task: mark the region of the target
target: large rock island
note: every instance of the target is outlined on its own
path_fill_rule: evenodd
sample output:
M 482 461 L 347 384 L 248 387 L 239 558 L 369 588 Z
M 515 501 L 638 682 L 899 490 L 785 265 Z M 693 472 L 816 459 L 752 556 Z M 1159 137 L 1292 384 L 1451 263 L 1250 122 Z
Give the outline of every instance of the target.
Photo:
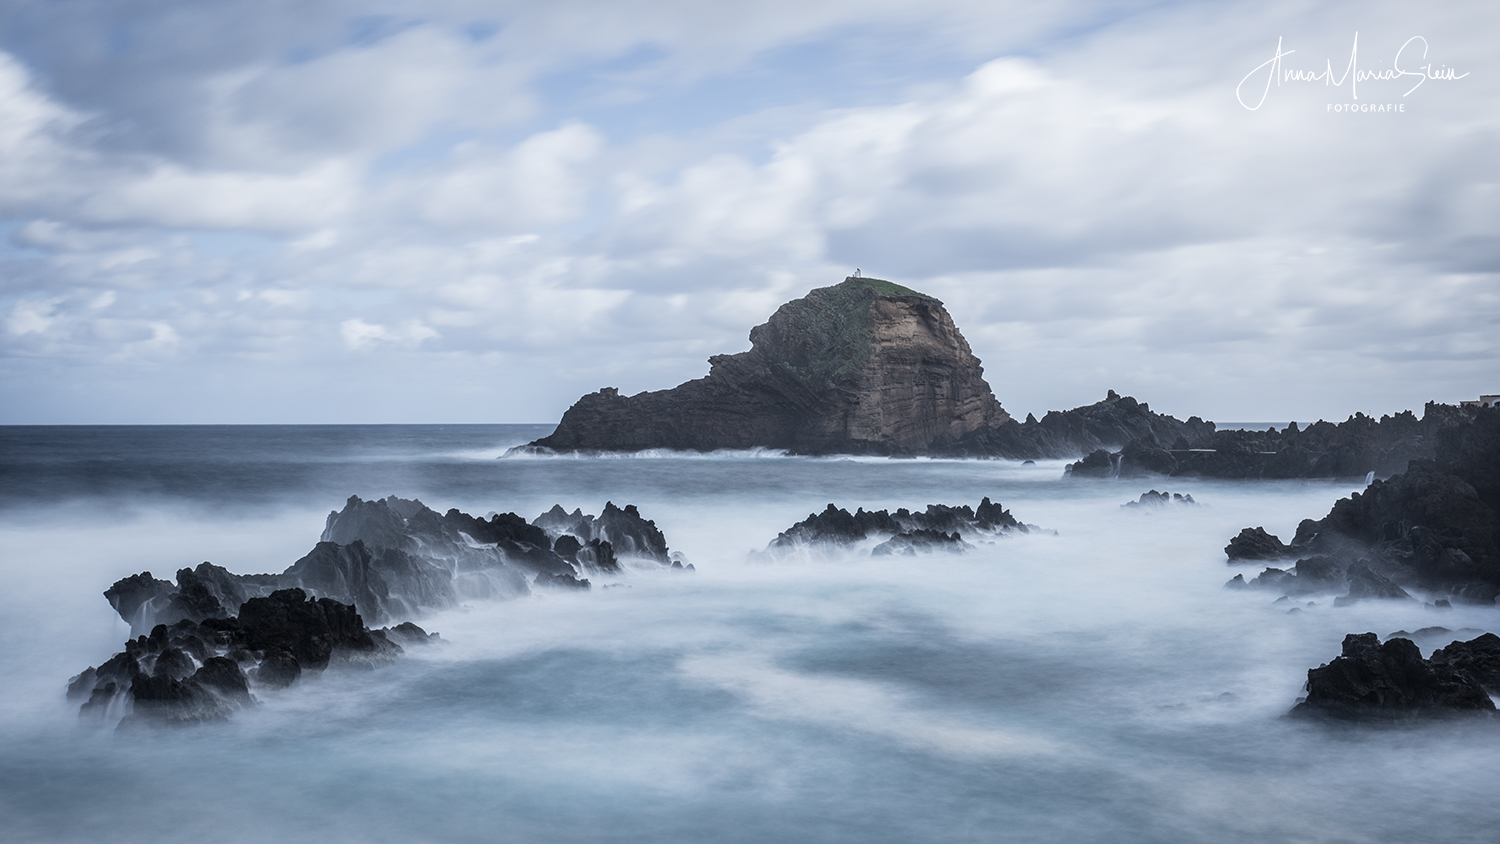
M 630 451 L 654 448 L 694 450 L 765 447 L 804 453 L 920 453 L 1010 420 L 983 377 L 983 369 L 940 300 L 887 281 L 852 277 L 781 306 L 767 322 L 750 330 L 750 351 L 712 357 L 710 375 L 667 390 L 622 397 L 613 387 L 583 397 L 566 412 L 555 432 L 531 445 L 558 451 Z

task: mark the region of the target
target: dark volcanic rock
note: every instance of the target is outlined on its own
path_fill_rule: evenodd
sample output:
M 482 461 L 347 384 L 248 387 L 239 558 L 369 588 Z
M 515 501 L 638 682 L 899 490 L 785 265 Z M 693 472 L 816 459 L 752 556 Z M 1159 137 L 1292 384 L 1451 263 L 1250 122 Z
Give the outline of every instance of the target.
M 1162 447 L 1153 439 L 1138 439 L 1130 441 L 1121 452 L 1118 474 L 1122 477 L 1139 477 L 1153 475 L 1170 476 L 1176 471 L 1178 463 L 1170 451 Z
M 885 510 L 866 511 L 861 508 L 852 513 L 831 503 L 820 513 L 815 513 L 778 535 L 767 547 L 766 553 L 778 556 L 804 549 L 848 547 L 872 538 L 886 538 L 872 550 L 872 554 L 912 554 L 940 549 L 963 550 L 973 547 L 963 539 L 992 538 L 1010 532 L 1027 532 L 1033 528 L 1017 521 L 1006 509 L 985 497 L 977 508 L 971 509 L 966 505 L 955 507 L 938 504 L 928 505 L 925 511 L 912 512 L 902 508 L 892 513 Z
M 103 721 L 133 711 L 121 724 L 182 724 L 223 719 L 235 709 L 252 704 L 250 681 L 263 689 L 278 689 L 293 684 L 306 670 L 319 671 L 333 663 L 364 668 L 401 654 L 401 644 L 428 644 L 441 639 L 410 623 L 374 632 L 365 628 L 354 607 L 327 599 L 311 600 L 298 588 L 249 599 L 239 609 L 239 616 L 157 625 L 149 635 L 126 641 L 125 650 L 95 669 L 91 667 L 69 681 L 68 694 L 71 699 L 87 698 L 80 708 L 80 716 Z
M 674 559 L 661 530 L 632 504 L 620 508 L 608 501 L 599 517 L 554 508 L 532 524 L 514 513 L 498 513 L 482 520 L 454 509 L 441 516 L 420 502 L 393 497 L 370 502 L 351 495 L 343 510 L 329 514 L 321 542 L 280 574 L 237 575 L 209 563 L 177 571 L 177 584 L 155 579 L 147 572 L 119 580 L 105 595 L 138 636 L 160 623 L 197 622 L 226 618 L 250 598 L 263 598 L 280 589 L 298 588 L 315 597 L 355 605 L 362 616 L 377 624 L 404 620 L 469 599 L 519 596 L 529 593 L 529 582 L 539 574 L 577 578 L 586 573 L 620 573 L 620 558 L 647 560 L 669 567 Z M 200 662 L 208 654 L 188 640 L 181 645 Z
M 1197 503 L 1190 494 L 1171 493 L 1166 491 L 1159 492 L 1153 489 L 1141 495 L 1137 501 L 1128 502 L 1120 506 L 1129 509 L 1159 509 L 1171 506 L 1196 506 Z
M 1448 425 L 1437 432 L 1433 459 L 1414 460 L 1404 471 L 1336 503 L 1326 517 L 1318 521 L 1304 520 L 1288 550 L 1299 557 L 1299 581 L 1303 562 L 1316 557 L 1324 570 L 1338 568 L 1341 582 L 1356 563 L 1362 563 L 1358 578 L 1350 575 L 1351 598 L 1365 597 L 1373 591 L 1389 597 L 1415 589 L 1469 603 L 1492 604 L 1500 593 L 1500 482 L 1493 473 L 1500 462 L 1500 409 L 1464 408 L 1464 413 L 1447 415 Z M 1336 578 L 1325 570 L 1322 578 L 1332 582 Z M 1428 416 L 1440 415 L 1431 404 Z
M 293 588 L 275 592 L 264 598 L 251 598 L 240 608 L 239 621 L 246 646 L 252 650 L 283 651 L 290 653 L 304 669 L 320 670 L 326 667 L 336 650 L 375 651 L 377 647 L 354 607 L 325 598 L 312 601 L 302 589 Z
M 234 706 L 191 679 L 184 680 L 162 675 L 137 674 L 130 687 L 130 694 L 134 702 L 133 713 L 122 722 L 122 726 L 153 722 L 169 724 L 185 724 L 221 720 L 228 717 Z
M 1343 606 L 1365 599 L 1398 599 L 1411 600 L 1411 596 L 1405 590 L 1370 568 L 1367 562 L 1357 561 L 1348 567 L 1345 574 L 1348 585 L 1348 594 L 1335 599 L 1335 606 Z
M 534 585 L 543 587 L 567 589 L 589 589 L 591 584 L 588 579 L 579 579 L 569 574 L 561 574 L 551 575 L 543 573 L 537 575 Z
M 1114 477 L 1117 473 L 1116 456 L 1102 448 L 1091 452 L 1080 461 L 1070 464 L 1066 468 L 1066 473 L 1074 477 L 1092 477 L 1103 478 Z
M 289 687 L 300 679 L 302 669 L 296 657 L 289 652 L 282 650 L 268 652 L 256 668 L 254 674 L 257 684 L 270 689 L 280 689 Z
M 1229 562 L 1271 560 L 1281 559 L 1291 556 L 1294 552 L 1276 536 L 1265 531 L 1263 527 L 1243 528 L 1224 549 Z
M 193 682 L 241 705 L 248 705 L 251 700 L 246 674 L 234 660 L 223 657 L 215 656 L 209 658 L 191 677 Z
M 1500 694 L 1500 638 L 1490 632 L 1466 642 L 1454 642 L 1434 652 L 1430 661 L 1435 665 L 1446 665 L 1456 670 L 1465 672 L 1492 694 Z
M 158 623 L 155 611 L 159 605 L 163 606 L 174 589 L 172 583 L 154 578 L 149 570 L 122 579 L 114 583 L 104 594 L 109 603 L 126 622 L 131 625 L 133 636 L 150 629 Z
M 1344 639 L 1342 655 L 1330 663 L 1308 672 L 1307 697 L 1289 713 L 1296 717 L 1323 717 L 1349 721 L 1386 722 L 1458 714 L 1494 713 L 1496 707 L 1472 674 L 1448 662 L 1438 663 L 1423 660 L 1415 643 L 1398 637 L 1381 644 L 1374 633 L 1350 634 Z
M 852 277 L 782 306 L 766 323 L 750 330 L 751 351 L 712 357 L 710 375 L 668 390 L 625 397 L 612 387 L 583 397 L 566 412 L 555 432 L 531 445 L 557 451 L 631 451 L 656 448 L 695 450 L 764 447 L 807 453 L 899 453 L 924 451 L 937 443 L 955 443 L 970 432 L 1004 423 L 1009 419 L 983 378 L 983 369 L 939 300 L 886 281 Z
M 915 556 L 922 553 L 931 553 L 935 551 L 967 551 L 973 547 L 962 540 L 960 534 L 956 531 L 950 534 L 930 529 L 919 529 L 900 533 L 873 548 L 870 556 Z

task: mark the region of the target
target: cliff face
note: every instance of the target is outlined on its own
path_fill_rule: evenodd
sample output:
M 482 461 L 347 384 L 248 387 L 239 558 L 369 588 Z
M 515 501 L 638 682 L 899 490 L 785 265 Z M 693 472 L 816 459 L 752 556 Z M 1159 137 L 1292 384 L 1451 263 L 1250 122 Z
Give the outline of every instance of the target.
M 699 450 L 760 447 L 783 448 L 802 453 L 918 453 L 1010 419 L 983 378 L 983 369 L 938 299 L 877 279 L 848 278 L 841 284 L 812 291 L 806 297 L 784 304 L 766 323 L 751 330 L 751 351 L 711 358 L 711 374 L 673 389 L 624 397 L 611 387 L 583 397 L 567 411 L 555 432 L 532 445 L 563 451 L 663 448 Z

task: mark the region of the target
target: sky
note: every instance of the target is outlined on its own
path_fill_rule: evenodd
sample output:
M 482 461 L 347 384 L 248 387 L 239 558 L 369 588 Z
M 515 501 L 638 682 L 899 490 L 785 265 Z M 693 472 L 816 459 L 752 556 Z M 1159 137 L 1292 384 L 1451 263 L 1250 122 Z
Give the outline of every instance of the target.
M 1056 2 L 837 0 L 534 2 L 0 0 L 0 424 L 552 422 L 581 394 L 612 385 L 631 395 L 706 375 L 708 355 L 747 350 L 748 332 L 783 303 L 860 270 L 940 297 L 974 350 L 1000 402 L 1016 417 L 1095 402 L 1110 388 L 1180 417 L 1277 422 L 1388 413 L 1500 391 L 1500 8 L 1489 2 Z

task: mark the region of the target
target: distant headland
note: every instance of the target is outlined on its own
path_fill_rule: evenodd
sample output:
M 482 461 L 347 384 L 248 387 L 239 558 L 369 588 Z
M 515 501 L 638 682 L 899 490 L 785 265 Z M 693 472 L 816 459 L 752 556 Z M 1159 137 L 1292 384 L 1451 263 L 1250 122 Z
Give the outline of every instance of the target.
M 1411 459 L 1432 458 L 1437 432 L 1467 424 L 1480 408 L 1428 403 L 1421 418 L 1408 411 L 1376 419 L 1358 414 L 1339 424 L 1324 422 L 1265 431 L 1219 430 L 1195 415 L 1185 421 L 1151 411 L 1147 404 L 1111 391 L 1101 402 L 1018 421 L 1009 416 L 985 379 L 983 367 L 939 299 L 892 282 L 855 275 L 786 303 L 750 333 L 750 351 L 710 357 L 710 374 L 671 389 L 626 396 L 609 387 L 578 399 L 550 435 L 520 448 L 535 452 L 627 452 L 655 449 L 696 451 L 765 448 L 806 455 L 857 454 L 1027 459 L 1083 458 L 1069 468 L 1077 476 L 1192 475 L 1231 478 L 1354 477 L 1402 472 Z

